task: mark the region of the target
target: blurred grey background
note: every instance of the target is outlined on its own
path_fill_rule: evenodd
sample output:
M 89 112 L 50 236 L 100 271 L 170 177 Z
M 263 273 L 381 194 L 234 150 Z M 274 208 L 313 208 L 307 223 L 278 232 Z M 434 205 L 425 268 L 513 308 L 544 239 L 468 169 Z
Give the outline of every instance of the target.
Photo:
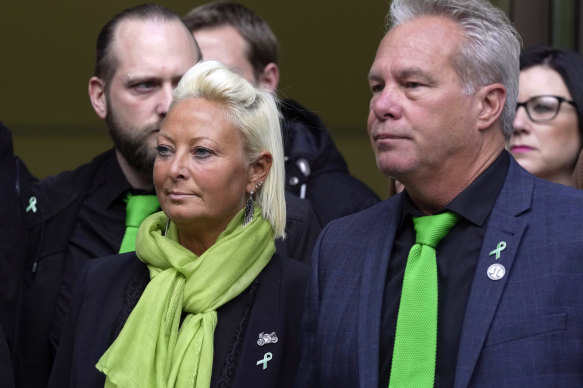
M 118 11 L 144 2 L 125 0 L 77 0 L 31 1 L 2 0 L 0 4 L 0 70 L 0 120 L 13 131 L 15 151 L 25 162 L 33 173 L 42 178 L 78 166 L 112 145 L 103 123 L 93 112 L 87 94 L 87 83 L 93 72 L 95 40 L 100 29 Z M 389 0 L 246 0 L 241 2 L 267 20 L 279 40 L 281 74 L 280 95 L 294 99 L 320 115 L 347 161 L 351 172 L 365 182 L 383 198 L 387 198 L 387 179 L 378 172 L 366 133 L 366 121 L 370 96 L 366 78 L 378 44 L 385 31 L 384 22 Z M 579 23 L 583 9 L 577 0 L 491 0 L 512 18 L 523 38 L 525 46 L 540 43 L 579 49 L 583 40 Z M 206 1 L 192 0 L 166 0 L 157 2 L 182 15 Z

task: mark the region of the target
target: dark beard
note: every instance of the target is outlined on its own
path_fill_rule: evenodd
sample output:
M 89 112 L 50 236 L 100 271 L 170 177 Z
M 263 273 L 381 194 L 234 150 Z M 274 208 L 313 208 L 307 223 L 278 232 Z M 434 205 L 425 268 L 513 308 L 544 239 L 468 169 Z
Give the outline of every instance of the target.
M 130 166 L 143 171 L 148 172 L 152 172 L 155 159 L 155 153 L 147 143 L 147 136 L 151 131 L 144 131 L 143 136 L 137 137 L 128 136 L 120 127 L 115 113 L 107 101 L 108 107 L 105 121 L 112 139 L 116 148 L 123 156 Z M 151 128 L 152 131 L 159 128 Z

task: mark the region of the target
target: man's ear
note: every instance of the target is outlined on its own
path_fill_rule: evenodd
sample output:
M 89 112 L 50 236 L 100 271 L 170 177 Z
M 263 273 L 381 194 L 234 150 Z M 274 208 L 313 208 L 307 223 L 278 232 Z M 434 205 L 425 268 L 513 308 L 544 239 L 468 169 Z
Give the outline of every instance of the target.
M 258 182 L 265 182 L 271 168 L 273 160 L 271 153 L 263 150 L 260 155 L 249 167 L 249 182 L 247 188 L 247 192 L 254 190 Z
M 278 66 L 274 63 L 268 63 L 265 67 L 258 80 L 258 84 L 262 87 L 270 91 L 274 92 L 277 88 L 279 81 L 279 76 L 280 78 Z
M 93 76 L 89 81 L 88 90 L 91 103 L 96 113 L 101 119 L 105 119 L 107 112 L 107 108 L 105 88 L 105 82 L 101 79 L 97 77 Z
M 503 84 L 497 83 L 482 87 L 479 92 L 478 130 L 483 130 L 488 128 L 501 116 L 506 100 L 506 90 Z

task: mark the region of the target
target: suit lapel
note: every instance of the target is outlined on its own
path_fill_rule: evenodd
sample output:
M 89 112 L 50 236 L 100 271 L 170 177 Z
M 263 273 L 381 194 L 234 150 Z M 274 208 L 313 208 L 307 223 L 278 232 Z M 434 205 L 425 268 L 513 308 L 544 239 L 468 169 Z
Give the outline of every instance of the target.
M 241 345 L 241 356 L 238 362 L 236 376 L 233 386 L 276 386 L 278 374 L 282 367 L 284 352 L 284 345 L 286 340 L 285 323 L 282 319 L 281 311 L 282 307 L 281 293 L 282 275 L 277 264 L 271 261 L 263 272 L 260 285 L 255 296 L 247 325 L 246 332 Z M 276 342 L 270 342 L 275 338 L 270 336 L 268 343 L 258 341 L 261 332 L 270 335 L 274 333 L 277 338 Z
M 529 208 L 531 200 L 534 181 L 534 177 L 527 173 L 512 159 L 505 183 L 489 218 L 485 236 L 476 268 L 466 309 L 459 347 L 456 372 L 455 387 L 464 387 L 468 386 L 493 319 L 510 276 L 515 258 L 524 232 L 527 225 L 527 220 L 518 216 Z M 492 280 L 488 275 L 489 267 L 495 264 L 501 264 L 505 270 L 504 276 L 498 280 Z M 494 252 L 497 248 L 500 253 L 499 259 Z M 500 249 L 505 243 L 505 249 Z
M 402 194 L 396 198 L 385 202 L 386 205 L 371 224 L 369 238 L 364 244 L 370 248 L 366 257 L 361 258 L 364 266 L 362 270 L 362 283 L 359 307 L 358 357 L 359 377 L 359 387 L 365 387 L 378 386 L 380 341 L 380 327 L 382 316 L 382 307 L 387 273 L 391 251 L 395 237 L 401 213 L 402 203 Z

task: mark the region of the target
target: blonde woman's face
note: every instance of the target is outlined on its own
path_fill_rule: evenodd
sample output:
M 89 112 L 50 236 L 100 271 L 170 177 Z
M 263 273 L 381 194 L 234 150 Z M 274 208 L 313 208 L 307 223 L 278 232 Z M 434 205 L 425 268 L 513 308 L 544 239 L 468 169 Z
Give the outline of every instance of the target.
M 235 214 L 243 208 L 247 194 L 253 187 L 251 180 L 252 169 L 244 154 L 244 144 L 240 132 L 223 113 L 224 108 L 220 103 L 202 98 L 189 98 L 178 103 L 172 108 L 163 123 L 157 141 L 157 156 L 154 166 L 153 179 L 161 208 L 179 228 L 219 233 L 224 230 Z

